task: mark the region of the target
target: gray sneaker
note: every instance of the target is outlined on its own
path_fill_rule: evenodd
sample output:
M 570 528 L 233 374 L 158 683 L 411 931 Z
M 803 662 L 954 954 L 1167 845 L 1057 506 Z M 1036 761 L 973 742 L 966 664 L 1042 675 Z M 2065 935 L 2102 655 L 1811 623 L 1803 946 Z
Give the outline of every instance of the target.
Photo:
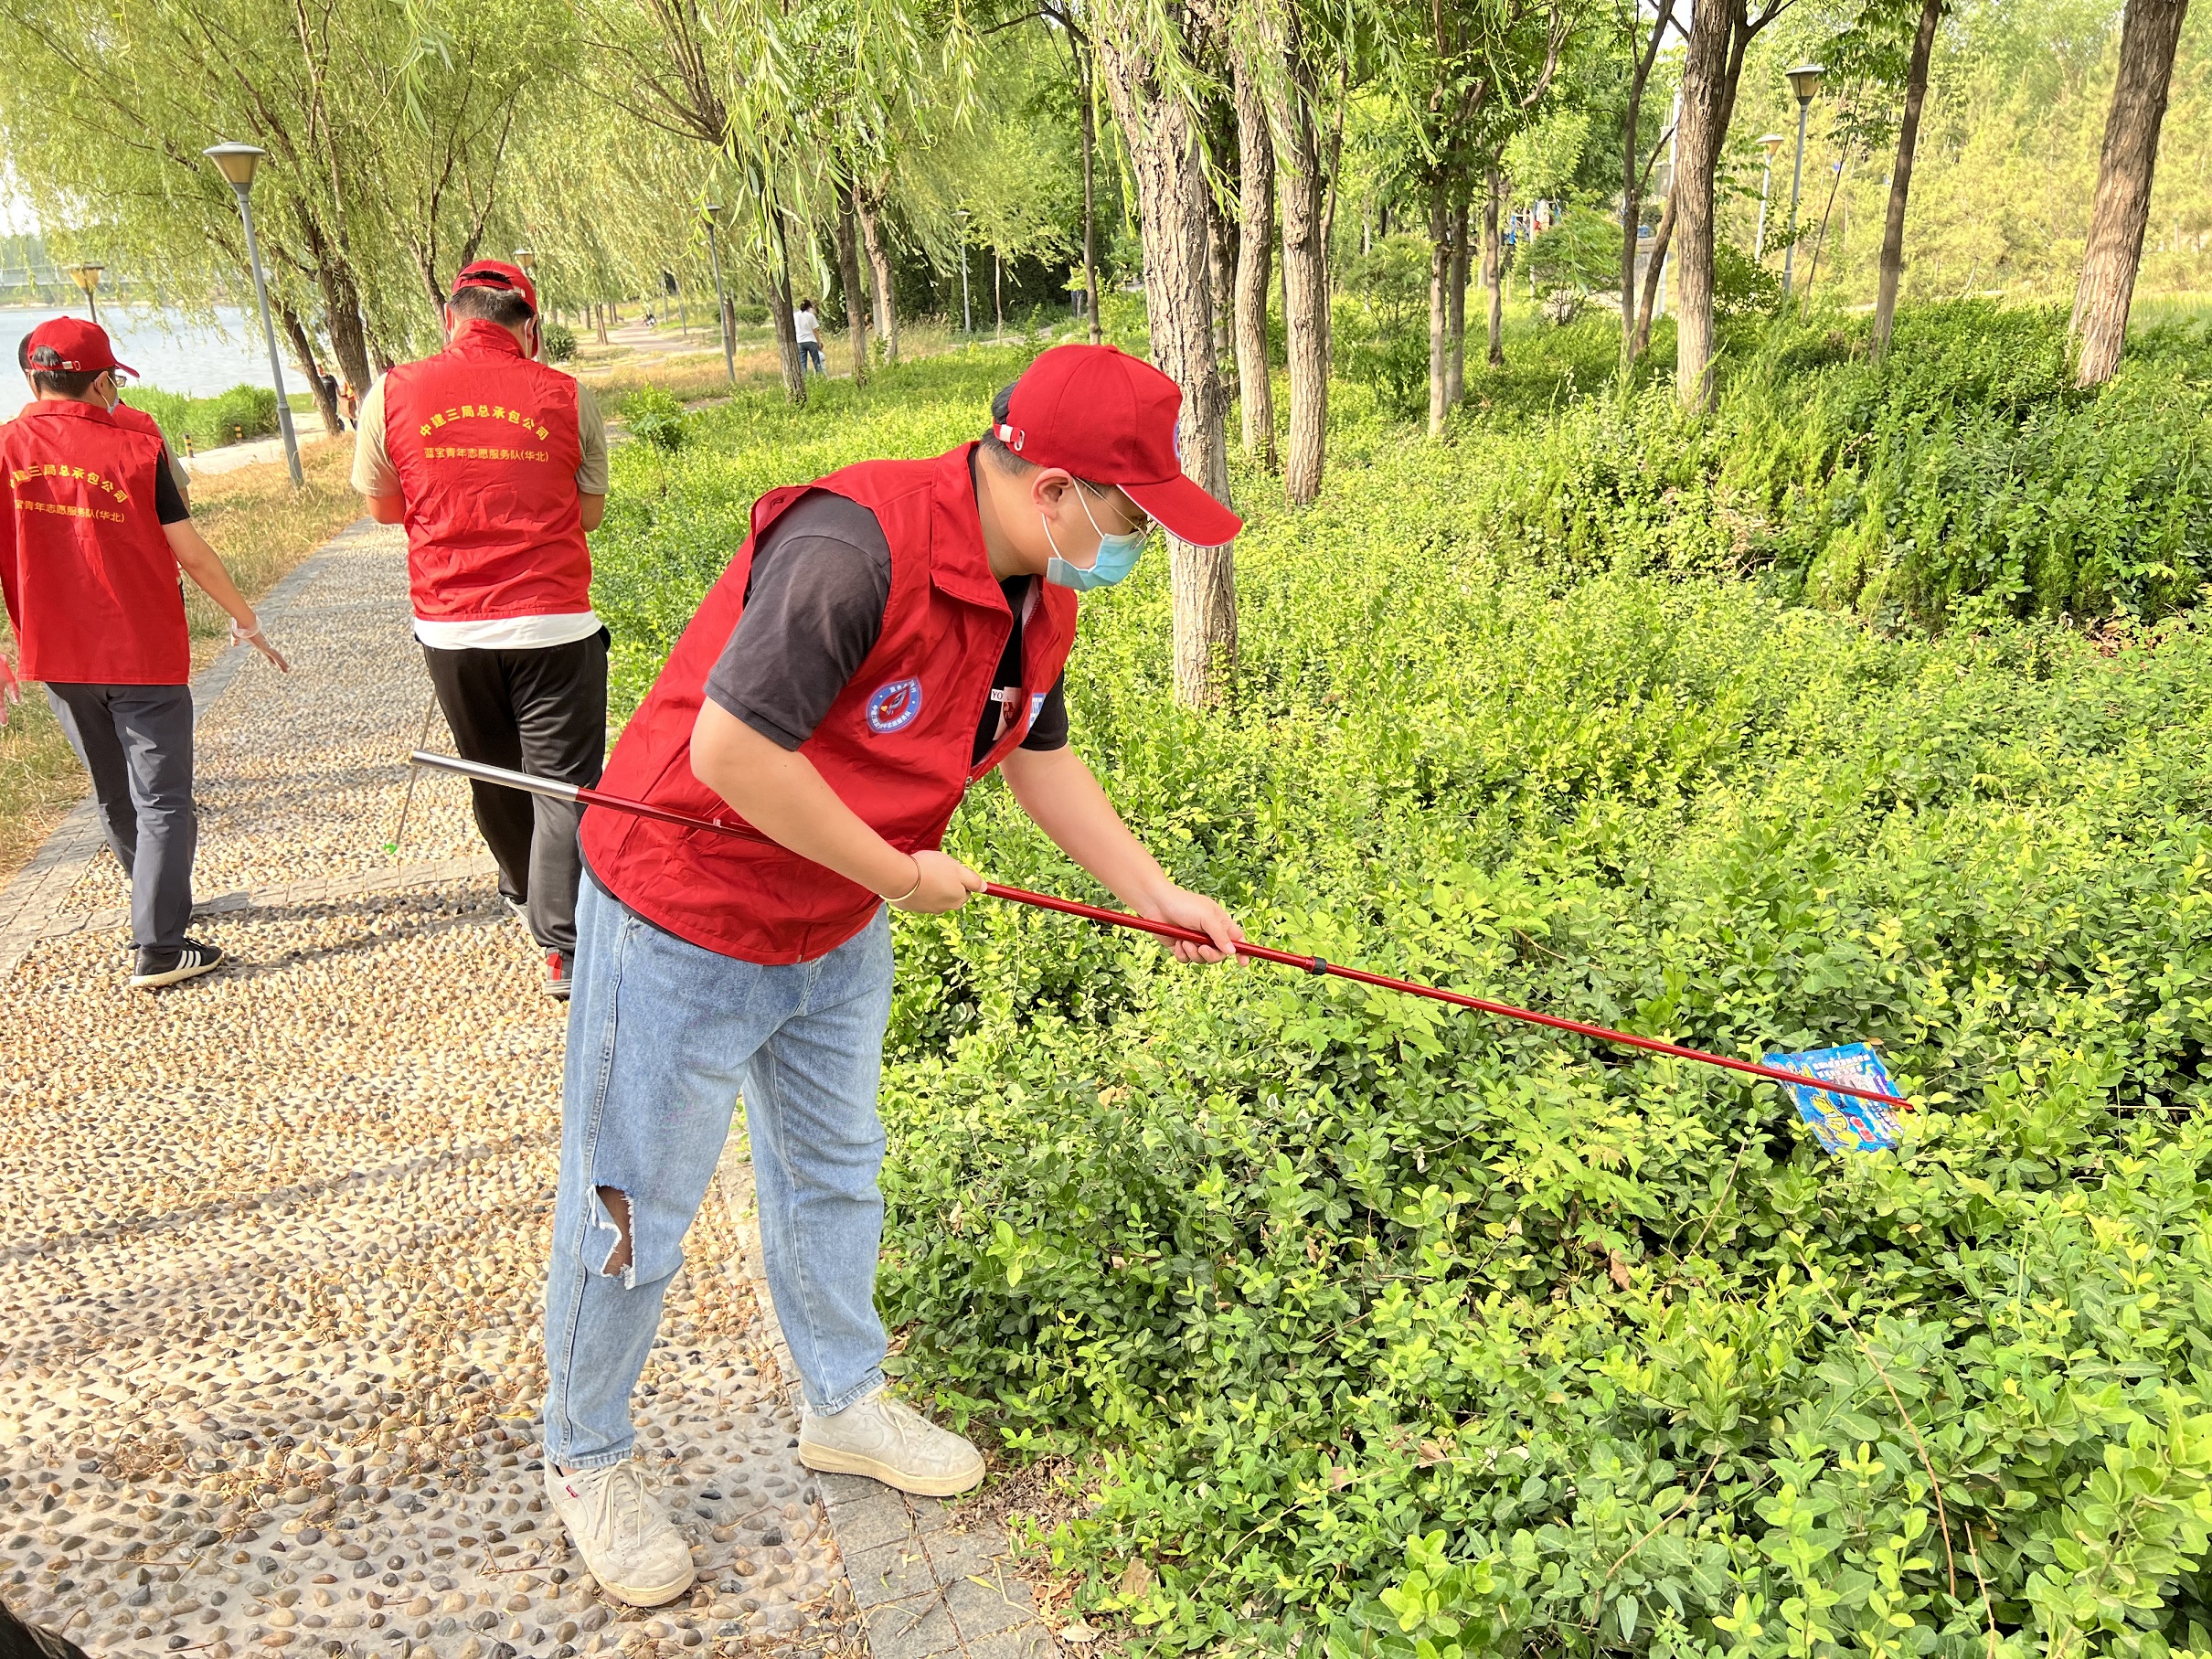
M 564 1474 L 549 1461 L 544 1472 L 548 1496 L 594 1578 L 606 1593 L 636 1607 L 658 1606 L 682 1595 L 697 1578 L 689 1544 L 646 1487 L 643 1473 L 634 1461 L 627 1461 L 609 1467 Z
M 798 1448 L 801 1463 L 813 1471 L 866 1475 L 908 1494 L 946 1497 L 972 1489 L 981 1483 L 985 1473 L 983 1456 L 968 1440 L 933 1424 L 885 1388 L 881 1388 L 834 1415 L 819 1415 L 810 1408 L 805 1412 Z

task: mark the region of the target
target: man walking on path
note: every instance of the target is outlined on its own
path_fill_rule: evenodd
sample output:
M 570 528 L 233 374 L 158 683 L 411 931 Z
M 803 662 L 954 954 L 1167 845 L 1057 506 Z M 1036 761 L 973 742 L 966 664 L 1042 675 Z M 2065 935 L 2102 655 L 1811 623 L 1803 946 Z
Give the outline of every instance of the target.
M 994 406 L 992 435 L 932 460 L 866 463 L 756 502 L 750 536 L 709 593 L 613 753 L 609 789 L 685 814 L 741 817 L 758 838 L 712 837 L 604 810 L 586 814 L 577 993 L 569 1012 L 561 1162 L 547 1295 L 546 1478 L 551 1501 L 604 1590 L 641 1606 L 671 1601 L 694 1581 L 686 1541 L 642 1485 L 629 1403 L 741 1089 L 754 1155 L 767 1279 L 803 1385 L 800 1460 L 811 1469 L 866 1474 L 912 1494 L 951 1495 L 984 1478 L 979 1452 L 885 1392 L 886 1337 L 872 1300 L 884 1206 L 876 1182 L 886 1144 L 875 1101 L 893 979 L 888 906 L 927 913 L 957 909 L 984 879 L 937 847 L 968 785 L 1000 767 L 1023 809 L 1079 864 L 1141 915 L 1203 931 L 1213 943 L 1174 947 L 1184 960 L 1222 961 L 1241 933 L 1218 904 L 1176 886 L 1123 824 L 1069 740 L 1062 667 L 1074 639 L 1078 592 L 1126 577 L 1156 521 L 1199 545 L 1228 542 L 1241 522 L 1180 473 L 1174 440 L 1181 393 L 1164 374 L 1112 348 L 1066 345 L 1043 354 Z
M 459 271 L 445 314 L 449 346 L 433 358 L 395 367 L 360 402 L 353 482 L 377 522 L 406 525 L 413 619 L 438 701 L 463 757 L 583 786 L 598 782 L 605 755 L 608 634 L 590 605 L 591 569 L 586 534 L 601 524 L 608 484 L 605 431 L 596 401 L 572 377 L 543 364 L 534 286 L 518 267 L 481 261 Z M 547 955 L 546 991 L 569 995 L 576 942 L 578 807 L 477 783 L 472 786 L 475 818 L 499 868 L 501 893 Z
M 825 361 L 819 339 L 819 320 L 813 300 L 802 301 L 793 313 L 795 338 L 802 358 L 803 376 L 810 367 L 814 373 L 826 378 Z
M 190 651 L 179 569 L 231 617 L 231 643 L 251 642 L 282 671 L 290 667 L 262 635 L 256 615 L 191 520 L 158 427 L 142 413 L 119 408 L 118 376 L 136 373 L 115 360 L 106 332 L 90 322 L 61 316 L 35 328 L 22 349 L 36 399 L 0 431 L 0 583 L 16 638 L 22 677 L 45 682 L 48 704 L 91 780 L 109 845 L 132 879 L 133 986 L 157 988 L 208 973 L 225 959 L 219 947 L 186 937 L 197 843 Z M 0 722 L 16 695 L 14 676 L 0 658 Z

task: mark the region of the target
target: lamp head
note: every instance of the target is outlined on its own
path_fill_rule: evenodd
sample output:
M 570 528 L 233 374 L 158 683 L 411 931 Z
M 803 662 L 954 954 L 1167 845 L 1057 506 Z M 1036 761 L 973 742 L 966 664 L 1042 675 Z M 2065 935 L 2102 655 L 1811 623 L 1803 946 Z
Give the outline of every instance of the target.
M 514 253 L 514 263 L 526 274 L 534 270 L 537 257 L 533 250 L 526 248 L 517 248 Z
M 1770 163 L 1788 143 L 1787 138 L 1782 134 L 1768 133 L 1757 141 L 1760 146 L 1763 149 Z
M 235 142 L 227 142 L 204 149 L 203 154 L 215 163 L 226 179 L 241 197 L 250 189 L 259 163 L 267 152 L 259 146 Z
M 89 294 L 96 290 L 104 269 L 103 265 L 96 263 L 85 263 L 69 268 L 69 274 L 80 289 Z
M 718 228 L 723 224 L 728 211 L 724 204 L 716 200 L 710 200 L 702 204 L 700 210 L 710 225 Z
M 1824 66 L 1812 62 L 1805 62 L 1788 69 L 1785 73 L 1799 101 L 1803 104 L 1808 104 L 1817 93 L 1824 72 Z

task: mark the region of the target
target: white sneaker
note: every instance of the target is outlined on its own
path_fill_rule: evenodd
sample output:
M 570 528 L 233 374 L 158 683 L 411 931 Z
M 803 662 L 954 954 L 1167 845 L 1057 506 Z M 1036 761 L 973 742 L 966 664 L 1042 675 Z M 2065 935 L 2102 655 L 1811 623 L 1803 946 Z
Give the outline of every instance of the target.
M 813 1471 L 866 1475 L 908 1494 L 946 1497 L 973 1488 L 983 1481 L 985 1464 L 978 1450 L 966 1439 L 934 1424 L 885 1389 L 881 1388 L 834 1415 L 819 1415 L 810 1408 L 805 1411 L 799 1446 L 800 1462 Z
M 596 1580 L 606 1593 L 636 1607 L 658 1606 L 674 1599 L 691 1588 L 697 1578 L 689 1544 L 646 1488 L 643 1472 L 633 1460 L 607 1467 L 564 1475 L 548 1461 L 545 1472 L 547 1494 Z

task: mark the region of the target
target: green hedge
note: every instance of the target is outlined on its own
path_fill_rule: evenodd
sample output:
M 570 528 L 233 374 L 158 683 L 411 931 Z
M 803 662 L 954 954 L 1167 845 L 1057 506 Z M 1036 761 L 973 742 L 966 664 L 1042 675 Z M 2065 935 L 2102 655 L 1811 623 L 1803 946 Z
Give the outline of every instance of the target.
M 273 389 L 241 384 L 213 398 L 195 399 L 149 387 L 132 387 L 126 394 L 126 401 L 152 416 L 162 428 L 175 451 L 182 455 L 187 435 L 196 449 L 208 449 L 272 434 L 278 431 L 276 397 Z
M 1323 502 L 1288 513 L 1270 480 L 1239 476 L 1241 664 L 1233 710 L 1199 716 L 1171 701 L 1164 561 L 1086 603 L 1069 683 L 1075 739 L 1130 821 L 1186 884 L 1221 896 L 1266 941 L 1735 1054 L 1869 1038 L 1925 1105 L 1898 1157 L 1827 1158 L 1769 1088 L 1277 969 L 1181 968 L 1133 937 L 982 901 L 946 918 L 904 918 L 882 1106 L 891 1139 L 882 1295 L 909 1383 L 1008 1456 L 1065 1455 L 1093 1502 L 1039 1545 L 1084 1609 L 1144 1647 L 1401 1653 L 2127 1654 L 2212 1648 L 2201 1570 L 2212 1522 L 2212 1140 L 2201 1119 L 2212 1023 L 2212 634 L 2191 614 L 2085 637 L 1993 606 L 1932 639 L 1791 603 L 1776 502 L 1836 501 L 1877 463 L 1850 424 L 2068 420 L 2100 402 L 2151 470 L 2188 476 L 2168 389 L 2076 399 L 2033 355 L 1917 354 L 1878 375 L 1813 335 L 1769 346 L 1772 375 L 1730 398 L 1792 416 L 1776 430 L 1696 422 L 1608 393 L 1425 445 L 1349 388 Z M 974 351 L 821 388 L 803 412 L 754 394 L 696 417 L 685 452 L 621 451 L 595 599 L 616 630 L 618 695 L 633 699 L 739 537 L 751 495 L 871 453 L 924 454 L 973 432 L 1018 356 Z M 1099 899 L 990 782 L 973 792 L 947 847 L 994 877 Z M 1913 487 L 1973 523 L 1984 487 L 1935 469 Z M 2176 387 L 2149 357 L 2126 377 Z

